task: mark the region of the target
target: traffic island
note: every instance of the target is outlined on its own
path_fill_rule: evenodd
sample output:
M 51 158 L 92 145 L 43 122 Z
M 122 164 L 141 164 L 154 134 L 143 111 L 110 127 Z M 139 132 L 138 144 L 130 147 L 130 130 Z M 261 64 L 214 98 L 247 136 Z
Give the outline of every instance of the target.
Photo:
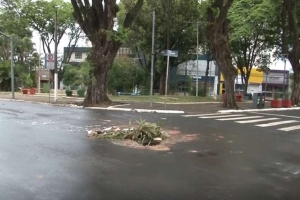
M 164 140 L 168 138 L 170 136 L 163 129 L 162 131 L 161 125 L 157 123 L 153 123 L 147 122 L 144 120 L 140 120 L 136 122 L 137 126 L 133 126 L 129 125 L 128 127 L 124 128 L 123 128 L 116 126 L 100 129 L 92 130 L 88 132 L 88 137 L 98 138 L 112 140 L 129 140 L 134 141 L 140 145 L 145 146 L 149 146 L 158 145 Z
M 113 144 L 125 147 L 130 148 L 141 150 L 166 151 L 170 151 L 172 146 L 178 143 L 188 142 L 196 140 L 200 140 L 199 139 L 200 134 L 190 134 L 181 132 L 178 127 L 174 127 L 167 129 L 162 129 L 162 123 L 150 123 L 143 120 L 138 121 L 132 125 L 125 125 L 125 126 L 121 124 L 115 125 L 116 122 L 110 120 L 106 120 L 104 124 L 95 125 L 95 129 L 90 127 L 86 130 L 88 131 L 87 137 L 94 139 L 108 140 Z M 114 126 L 109 126 L 110 123 L 114 123 Z M 99 128 L 103 126 L 106 127 Z

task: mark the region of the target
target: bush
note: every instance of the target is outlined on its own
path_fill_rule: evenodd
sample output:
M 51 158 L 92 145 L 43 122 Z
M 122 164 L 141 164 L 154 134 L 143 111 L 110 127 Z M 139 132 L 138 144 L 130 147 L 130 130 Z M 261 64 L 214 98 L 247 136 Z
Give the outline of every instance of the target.
M 289 100 L 290 98 L 290 94 L 287 92 L 286 91 L 283 95 L 283 99 L 285 100 Z
M 31 78 L 30 74 L 28 74 L 24 76 L 24 78 L 23 83 L 25 88 L 32 88 L 34 84 L 33 85 L 33 80 Z
M 84 97 L 85 95 L 85 89 L 81 89 L 77 90 L 77 97 Z
M 71 90 L 67 90 L 65 91 L 66 95 L 66 96 L 71 97 L 73 93 L 73 91 Z
M 43 84 L 42 91 L 42 93 L 49 93 L 50 89 L 50 88 L 49 84 Z
M 192 96 L 196 96 L 196 87 L 197 86 L 193 85 L 190 91 L 190 95 Z M 198 95 L 201 96 L 204 92 L 203 86 L 201 85 L 199 85 L 198 88 Z

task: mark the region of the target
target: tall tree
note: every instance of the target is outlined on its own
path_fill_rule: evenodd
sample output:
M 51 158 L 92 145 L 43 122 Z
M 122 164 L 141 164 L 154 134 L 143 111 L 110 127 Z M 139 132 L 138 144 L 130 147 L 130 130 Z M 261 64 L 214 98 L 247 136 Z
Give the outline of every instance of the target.
M 277 39 L 276 28 L 274 25 L 274 17 L 272 12 L 270 12 L 272 5 L 264 0 L 235 0 L 229 11 L 228 16 L 230 23 L 230 42 L 234 61 L 237 67 L 240 72 L 244 91 L 244 93 L 247 93 L 248 83 L 252 68 L 261 66 L 263 61 L 265 60 L 265 54 L 269 54 L 274 46 Z
M 300 10 L 300 2 L 295 0 L 282 0 L 281 3 L 281 47 L 282 53 L 286 55 L 292 66 L 293 70 L 293 83 L 292 94 L 291 98 L 294 105 L 299 105 L 300 89 L 300 44 L 299 40 L 300 36 L 299 30 L 300 26 L 300 18 L 299 14 Z
M 199 0 L 146 0 L 141 12 L 145 14 L 138 16 L 129 35 L 129 41 L 137 46 L 139 50 L 146 54 L 149 59 L 151 54 L 152 30 L 151 32 L 152 22 L 152 11 L 155 11 L 156 17 L 156 30 L 155 34 L 156 46 L 156 52 L 158 52 L 155 59 L 159 85 L 159 90 L 160 94 L 164 94 L 165 90 L 165 82 L 167 66 L 166 59 L 160 55 L 161 51 L 166 49 L 177 50 L 179 51 L 179 58 L 170 58 L 170 68 L 177 65 L 182 62 L 184 62 L 192 56 L 188 55 L 189 50 L 196 50 L 196 35 L 197 31 L 196 26 L 196 22 L 200 20 L 201 12 Z M 132 0 L 123 0 L 123 5 Z M 148 60 L 148 68 L 150 71 L 150 59 Z M 202 39 L 201 34 L 200 36 L 200 42 Z M 201 33 L 200 29 L 199 33 Z
M 232 56 L 231 50 L 229 44 L 229 21 L 227 18 L 228 11 L 234 0 L 214 0 L 211 5 L 207 9 L 207 19 L 208 23 L 206 28 L 207 38 L 209 42 L 212 52 L 216 60 L 216 62 L 222 73 L 224 77 L 225 83 L 225 96 L 223 104 L 224 107 L 237 108 L 237 105 L 235 100 L 234 91 L 234 81 L 237 74 L 237 69 L 233 66 L 232 61 Z
M 106 103 L 110 101 L 107 95 L 107 84 L 106 86 L 107 73 L 113 62 L 118 50 L 121 46 L 125 36 L 126 36 L 126 29 L 130 28 L 134 20 L 143 6 L 143 0 L 139 0 L 132 2 L 130 6 L 128 6 L 128 11 L 122 24 L 118 24 L 119 26 L 116 31 L 115 26 L 116 24 L 114 20 L 116 19 L 119 8 L 115 0 L 94 0 L 91 2 L 87 0 L 84 1 L 80 0 L 71 0 L 72 5 L 74 10 L 73 15 L 92 44 L 91 60 L 93 66 L 93 70 L 92 72 L 93 76 L 88 87 L 87 94 L 83 104 L 86 106 L 93 106 Z
M 28 19 L 29 22 L 32 29 L 36 31 L 40 34 L 42 34 L 41 38 L 43 43 L 43 47 L 44 53 L 52 53 L 50 45 L 54 43 L 55 21 L 55 13 L 57 9 L 57 16 L 58 38 L 57 43 L 59 44 L 61 40 L 65 34 L 67 30 L 75 26 L 75 22 L 72 16 L 72 7 L 70 3 L 62 0 L 53 0 L 49 1 L 41 0 L 36 1 L 31 1 L 26 4 L 22 7 L 21 13 L 23 17 Z
M 14 57 L 15 75 L 16 85 L 21 84 L 22 80 L 22 74 L 26 73 L 30 73 L 33 68 L 38 65 L 36 54 L 34 50 L 32 41 L 31 40 L 32 34 L 29 23 L 27 19 L 22 17 L 21 12 L 22 7 L 28 0 L 3 0 L 1 5 L 0 14 L 0 30 L 8 35 L 12 35 L 14 43 Z M 5 90 L 9 90 L 11 82 L 9 77 L 10 71 L 10 42 L 6 37 L 1 37 L 0 42 L 1 53 L 0 54 L 0 64 L 2 67 L 2 77 L 7 76 L 1 79 L 0 88 Z

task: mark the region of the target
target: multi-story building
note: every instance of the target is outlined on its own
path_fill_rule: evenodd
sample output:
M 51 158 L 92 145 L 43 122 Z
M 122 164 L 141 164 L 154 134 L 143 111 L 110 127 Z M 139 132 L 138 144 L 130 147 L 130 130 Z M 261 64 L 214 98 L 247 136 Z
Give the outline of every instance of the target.
M 65 47 L 64 50 L 64 56 L 70 56 L 69 63 L 73 65 L 78 65 L 86 60 L 87 57 L 92 47 Z M 128 56 L 132 55 L 132 52 L 130 48 L 125 46 L 122 46 L 118 51 L 117 56 Z
M 273 97 L 275 91 L 276 92 L 282 93 L 282 91 L 287 91 L 289 88 L 289 72 L 287 69 L 286 71 L 282 70 L 270 70 L 268 74 L 265 73 L 257 70 L 257 68 L 252 68 L 249 79 L 248 84 L 247 93 L 257 93 L 259 92 L 266 91 L 266 96 L 269 97 Z M 243 89 L 242 81 L 240 73 L 240 71 L 238 71 L 238 75 L 235 80 L 235 91 L 238 92 L 244 92 Z M 220 94 L 225 93 L 225 84 L 224 79 L 222 74 L 221 73 L 220 80 Z
M 248 87 L 246 93 L 255 93 L 265 91 L 265 86 L 266 88 L 267 97 L 273 97 L 275 90 L 282 94 L 283 88 L 286 92 L 289 88 L 289 71 L 279 70 L 270 70 L 268 76 L 263 72 L 259 71 L 254 67 L 251 71 L 248 83 Z M 190 60 L 186 62 L 180 63 L 177 67 L 173 67 L 171 71 L 171 80 L 176 81 L 180 85 L 184 85 L 186 81 L 186 77 L 191 77 L 195 83 L 198 77 L 199 84 L 203 84 L 206 79 L 205 75 L 207 66 L 206 55 L 201 55 L 198 60 Z M 224 78 L 218 67 L 216 66 L 215 61 L 209 61 L 209 69 L 207 79 L 207 87 L 208 95 L 217 95 L 225 93 L 225 84 Z M 235 84 L 234 88 L 237 93 L 243 93 L 243 84 L 239 69 L 238 69 L 238 75 L 235 79 Z

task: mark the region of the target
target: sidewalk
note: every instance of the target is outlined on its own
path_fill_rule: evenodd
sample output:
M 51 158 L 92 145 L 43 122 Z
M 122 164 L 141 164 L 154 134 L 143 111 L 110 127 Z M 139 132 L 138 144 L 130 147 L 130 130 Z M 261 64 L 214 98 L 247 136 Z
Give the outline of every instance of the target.
M 68 98 L 63 95 L 58 95 L 57 101 L 55 103 L 54 101 L 54 97 L 52 94 L 49 99 L 49 95 L 47 94 L 26 95 L 24 93 L 24 95 L 19 92 L 16 92 L 15 95 L 15 100 L 20 100 L 34 102 L 46 103 L 59 104 L 74 104 L 79 105 L 83 102 L 83 98 Z M 0 99 L 12 99 L 12 97 L 11 93 L 7 93 L 1 92 L 0 95 Z
M 183 111 L 186 113 L 206 113 L 217 112 L 220 110 L 227 110 L 221 107 L 221 102 L 198 102 L 194 104 L 188 103 L 177 104 L 169 103 L 171 104 L 157 103 L 153 103 L 151 108 L 149 102 L 129 102 L 124 101 L 120 102 L 114 102 L 114 105 L 110 106 L 110 108 L 115 108 L 138 109 L 161 110 L 172 110 Z M 24 95 L 16 91 L 15 96 L 15 100 L 20 100 L 32 102 L 48 103 L 59 104 L 66 104 L 64 105 L 73 104 L 81 106 L 84 98 L 82 98 L 59 96 L 56 102 L 54 102 L 54 98 L 52 95 L 49 102 L 49 98 L 48 94 L 39 94 L 31 96 L 29 95 Z M 239 109 L 253 109 L 252 101 L 249 102 L 244 102 L 238 103 Z M 11 99 L 11 94 L 2 92 L 0 95 L 0 99 Z M 266 102 L 265 108 L 270 108 L 269 102 Z

